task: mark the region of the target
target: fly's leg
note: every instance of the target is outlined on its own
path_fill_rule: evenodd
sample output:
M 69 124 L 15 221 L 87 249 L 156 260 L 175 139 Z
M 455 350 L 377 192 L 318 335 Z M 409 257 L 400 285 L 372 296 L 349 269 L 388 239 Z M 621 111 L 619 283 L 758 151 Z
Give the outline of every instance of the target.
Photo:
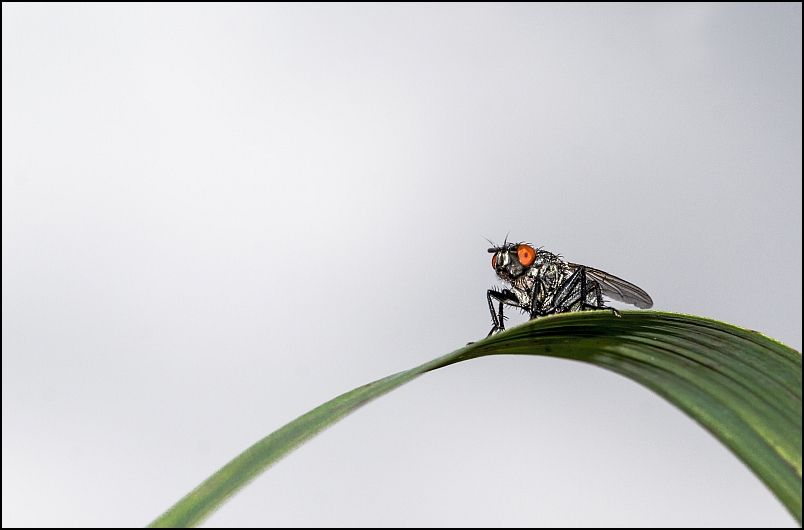
M 561 287 L 554 297 L 553 311 L 557 313 L 569 311 L 572 306 L 580 302 L 580 306 L 579 310 L 600 310 L 607 309 L 612 310 L 615 316 L 621 317 L 619 311 L 614 308 L 604 305 L 601 290 L 599 285 L 596 281 L 588 279 L 585 267 L 579 267 Z M 595 304 L 589 304 L 588 299 L 590 294 L 593 294 L 595 298 Z M 578 296 L 571 296 L 577 292 Z
M 491 289 L 487 291 L 487 298 L 492 319 L 493 327 L 487 336 L 494 334 L 496 332 L 505 330 L 504 323 L 504 305 L 507 304 L 518 306 L 518 299 L 508 290 L 498 291 Z M 494 304 L 494 300 L 499 301 L 499 310 L 495 312 Z
M 503 293 L 492 290 L 487 290 L 487 298 L 492 319 L 493 326 L 487 337 L 498 331 L 504 331 L 504 304 L 501 298 Z M 499 311 L 495 311 L 493 299 L 499 301 Z
M 620 311 L 612 307 L 604 305 L 602 297 L 601 287 L 596 281 L 587 279 L 584 269 L 584 280 L 586 284 L 591 284 L 592 288 L 591 291 L 595 296 L 596 305 L 592 306 L 587 303 L 585 294 L 582 299 L 584 302 L 584 307 L 588 307 L 590 310 L 599 309 L 610 309 L 616 317 L 621 317 Z
M 541 299 L 539 298 L 541 282 L 540 277 L 534 278 L 533 286 L 530 293 L 530 303 L 529 314 L 530 320 L 545 315 L 541 307 Z

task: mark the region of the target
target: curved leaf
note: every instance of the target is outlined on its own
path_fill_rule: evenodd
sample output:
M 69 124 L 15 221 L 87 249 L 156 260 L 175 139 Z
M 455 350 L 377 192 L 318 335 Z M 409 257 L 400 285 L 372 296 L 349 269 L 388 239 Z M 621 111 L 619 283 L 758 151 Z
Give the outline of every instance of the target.
M 291 422 L 253 445 L 219 470 L 153 522 L 151 526 L 192 526 L 199 523 L 268 467 L 297 447 L 360 406 L 429 371 L 458 362 L 482 356 L 500 354 L 526 354 L 566 358 L 589 363 L 617 372 L 651 389 L 678 407 L 706 428 L 745 462 L 781 501 L 798 521 L 802 523 L 802 359 L 800 353 L 759 333 L 709 319 L 679 314 L 642 311 L 624 311 L 619 319 L 607 311 L 570 313 L 537 319 L 465 347 L 415 368 L 384 378 L 341 395 Z

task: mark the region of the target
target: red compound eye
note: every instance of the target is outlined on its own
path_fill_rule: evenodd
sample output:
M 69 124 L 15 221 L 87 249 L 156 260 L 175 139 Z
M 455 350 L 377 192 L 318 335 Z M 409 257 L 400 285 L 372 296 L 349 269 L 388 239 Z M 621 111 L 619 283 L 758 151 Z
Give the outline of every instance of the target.
M 495 253 L 492 258 L 492 268 L 495 269 L 496 269 L 496 265 L 497 257 L 496 253 Z
M 517 247 L 517 252 L 520 263 L 524 266 L 530 266 L 533 262 L 535 258 L 535 251 L 530 245 L 522 244 Z

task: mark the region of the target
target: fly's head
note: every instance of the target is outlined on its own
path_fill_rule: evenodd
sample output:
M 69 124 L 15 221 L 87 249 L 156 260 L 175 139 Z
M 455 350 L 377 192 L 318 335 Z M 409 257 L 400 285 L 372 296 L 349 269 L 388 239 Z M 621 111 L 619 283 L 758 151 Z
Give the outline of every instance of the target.
M 506 282 L 510 283 L 527 272 L 534 262 L 536 256 L 536 252 L 533 247 L 524 243 L 506 243 L 501 247 L 488 248 L 488 252 L 493 254 L 492 261 L 492 266 L 500 279 Z

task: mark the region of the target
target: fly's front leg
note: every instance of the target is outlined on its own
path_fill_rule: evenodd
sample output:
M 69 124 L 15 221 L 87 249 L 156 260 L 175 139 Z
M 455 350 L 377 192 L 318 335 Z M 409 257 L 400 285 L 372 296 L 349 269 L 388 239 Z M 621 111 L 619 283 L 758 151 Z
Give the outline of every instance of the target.
M 498 291 L 491 289 L 487 291 L 487 298 L 492 319 L 493 327 L 487 336 L 494 334 L 496 332 L 505 330 L 504 323 L 504 306 L 506 302 L 512 305 L 518 305 L 518 301 L 514 294 L 508 290 Z M 495 312 L 494 303 L 495 300 L 499 302 L 499 310 Z

